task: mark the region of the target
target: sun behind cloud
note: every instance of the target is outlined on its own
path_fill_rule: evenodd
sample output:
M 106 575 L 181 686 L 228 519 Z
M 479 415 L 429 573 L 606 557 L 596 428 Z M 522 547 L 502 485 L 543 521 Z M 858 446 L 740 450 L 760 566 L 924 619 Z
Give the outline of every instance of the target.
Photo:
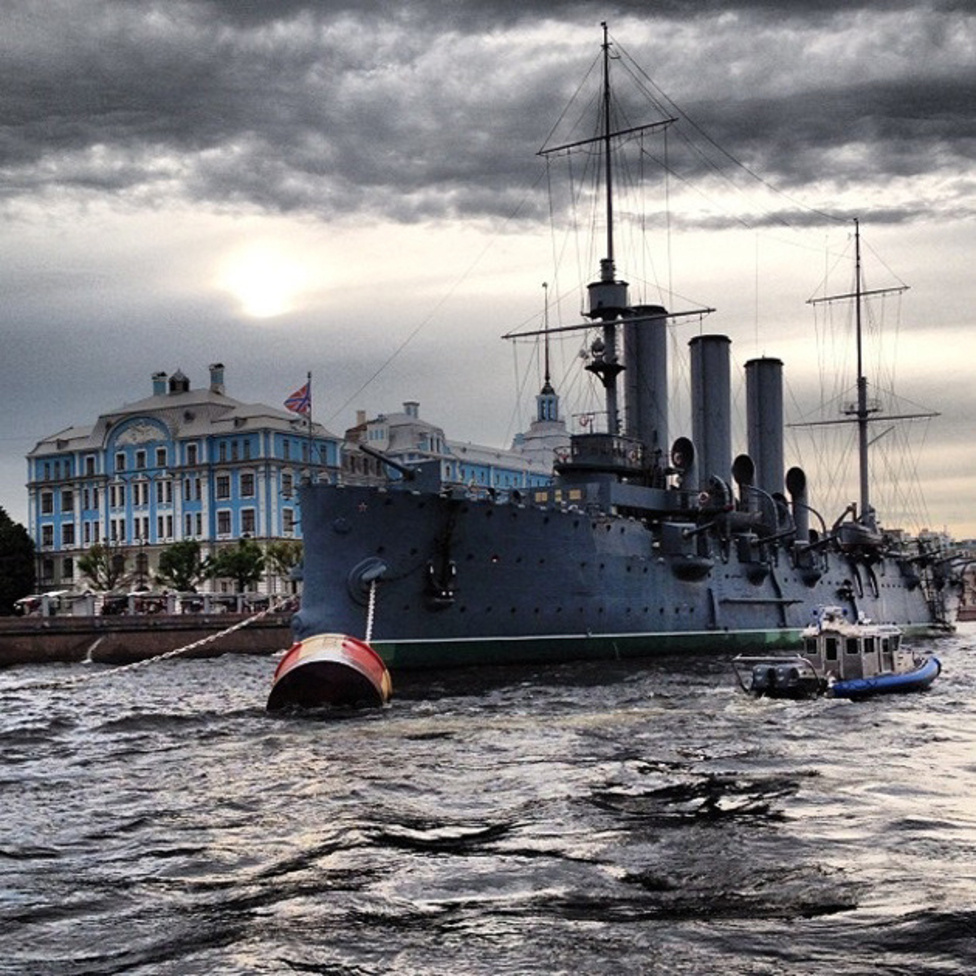
M 275 242 L 257 242 L 237 249 L 225 256 L 220 263 L 215 282 L 218 288 L 233 295 L 239 303 L 242 312 L 250 318 L 269 319 L 288 313 L 299 307 L 311 284 L 311 276 L 305 261 Z

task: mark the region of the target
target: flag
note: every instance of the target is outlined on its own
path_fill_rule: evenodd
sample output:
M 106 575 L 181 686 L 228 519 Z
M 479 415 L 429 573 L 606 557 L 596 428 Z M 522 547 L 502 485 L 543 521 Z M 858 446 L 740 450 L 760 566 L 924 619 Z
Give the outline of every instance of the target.
M 311 411 L 311 394 L 310 383 L 307 383 L 289 396 L 284 402 L 285 407 L 290 411 L 307 416 Z

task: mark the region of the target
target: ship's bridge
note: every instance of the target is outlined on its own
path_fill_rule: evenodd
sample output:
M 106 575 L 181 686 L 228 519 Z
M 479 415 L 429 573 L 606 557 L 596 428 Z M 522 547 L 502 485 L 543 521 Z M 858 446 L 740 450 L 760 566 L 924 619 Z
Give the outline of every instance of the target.
M 636 475 L 643 471 L 645 464 L 645 448 L 643 443 L 635 438 L 622 435 L 605 433 L 575 434 L 571 439 L 569 460 L 559 467 L 606 472 L 610 472 L 621 475 Z

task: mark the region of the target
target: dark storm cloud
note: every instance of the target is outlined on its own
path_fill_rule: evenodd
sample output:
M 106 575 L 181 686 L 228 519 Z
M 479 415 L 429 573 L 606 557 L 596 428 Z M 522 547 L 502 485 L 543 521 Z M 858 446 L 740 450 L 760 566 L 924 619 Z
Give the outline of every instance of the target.
M 461 0 L 429 0 L 398 5 L 385 0 L 226 0 L 195 0 L 198 4 L 228 22 L 244 25 L 265 24 L 307 13 L 315 15 L 362 14 L 388 18 L 408 18 L 415 23 L 436 27 L 447 24 L 456 29 L 480 30 L 549 18 L 565 19 L 570 17 L 579 22 L 596 23 L 601 19 L 613 19 L 614 15 L 633 15 L 658 18 L 692 19 L 739 12 L 779 19 L 792 16 L 808 20 L 850 10 L 850 0 L 819 0 L 814 11 L 809 0 L 657 0 L 651 5 L 645 0 L 611 0 L 597 5 L 590 0 L 538 0 L 532 3 L 521 0 L 484 0 L 472 2 Z M 856 5 L 861 9 L 887 11 L 918 7 L 917 0 L 863 0 Z M 969 0 L 933 0 L 928 6 L 936 11 L 968 10 Z
M 540 174 L 533 154 L 598 45 L 597 12 L 592 3 L 438 2 L 304 2 L 300 0 L 188 0 L 173 2 L 35 0 L 19 4 L 0 43 L 0 167 L 3 197 L 97 194 L 154 206 L 175 199 L 214 207 L 330 216 L 354 213 L 405 221 L 456 215 L 509 216 Z M 861 17 L 904 9 L 923 43 L 915 76 L 843 77 L 808 79 L 782 91 L 772 76 L 748 97 L 730 98 L 720 61 L 701 65 L 702 82 L 688 103 L 689 115 L 729 154 L 685 155 L 683 176 L 690 179 L 716 169 L 732 171 L 736 160 L 791 191 L 830 175 L 833 183 L 958 170 L 974 155 L 976 71 L 947 71 L 938 62 L 944 31 L 973 23 L 950 13 L 962 3 L 901 4 L 878 1 L 853 8 Z M 806 2 L 668 3 L 617 2 L 599 10 L 599 16 L 660 23 L 655 38 L 679 36 L 683 27 L 732 17 L 746 39 L 763 25 L 795 22 L 798 34 L 853 11 L 849 2 L 825 3 L 809 15 Z M 690 53 L 661 40 L 642 53 L 679 75 Z M 578 25 L 593 25 L 592 46 L 583 50 Z M 541 212 L 541 198 L 521 204 L 524 217 Z M 577 25 L 574 42 L 567 40 L 566 25 Z

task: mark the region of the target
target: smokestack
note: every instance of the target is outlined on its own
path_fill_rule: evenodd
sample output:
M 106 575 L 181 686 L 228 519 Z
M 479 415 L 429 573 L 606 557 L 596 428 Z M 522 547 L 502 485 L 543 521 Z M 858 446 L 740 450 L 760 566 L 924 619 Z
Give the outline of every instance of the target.
M 784 489 L 784 471 L 782 361 L 775 358 L 762 357 L 748 361 L 745 366 L 746 382 L 748 451 L 756 467 L 756 485 L 771 495 L 782 494 Z
M 623 329 L 624 340 L 626 433 L 642 442 L 649 454 L 658 455 L 665 451 L 668 441 L 667 330 L 666 310 L 661 305 L 644 305 L 633 308 L 633 314 L 644 320 L 639 322 L 625 322 Z
M 703 335 L 695 337 L 689 342 L 691 373 L 692 438 L 696 448 L 700 490 L 706 488 L 711 477 L 716 476 L 727 482 L 731 470 L 730 375 L 729 361 L 731 340 L 725 335 Z

